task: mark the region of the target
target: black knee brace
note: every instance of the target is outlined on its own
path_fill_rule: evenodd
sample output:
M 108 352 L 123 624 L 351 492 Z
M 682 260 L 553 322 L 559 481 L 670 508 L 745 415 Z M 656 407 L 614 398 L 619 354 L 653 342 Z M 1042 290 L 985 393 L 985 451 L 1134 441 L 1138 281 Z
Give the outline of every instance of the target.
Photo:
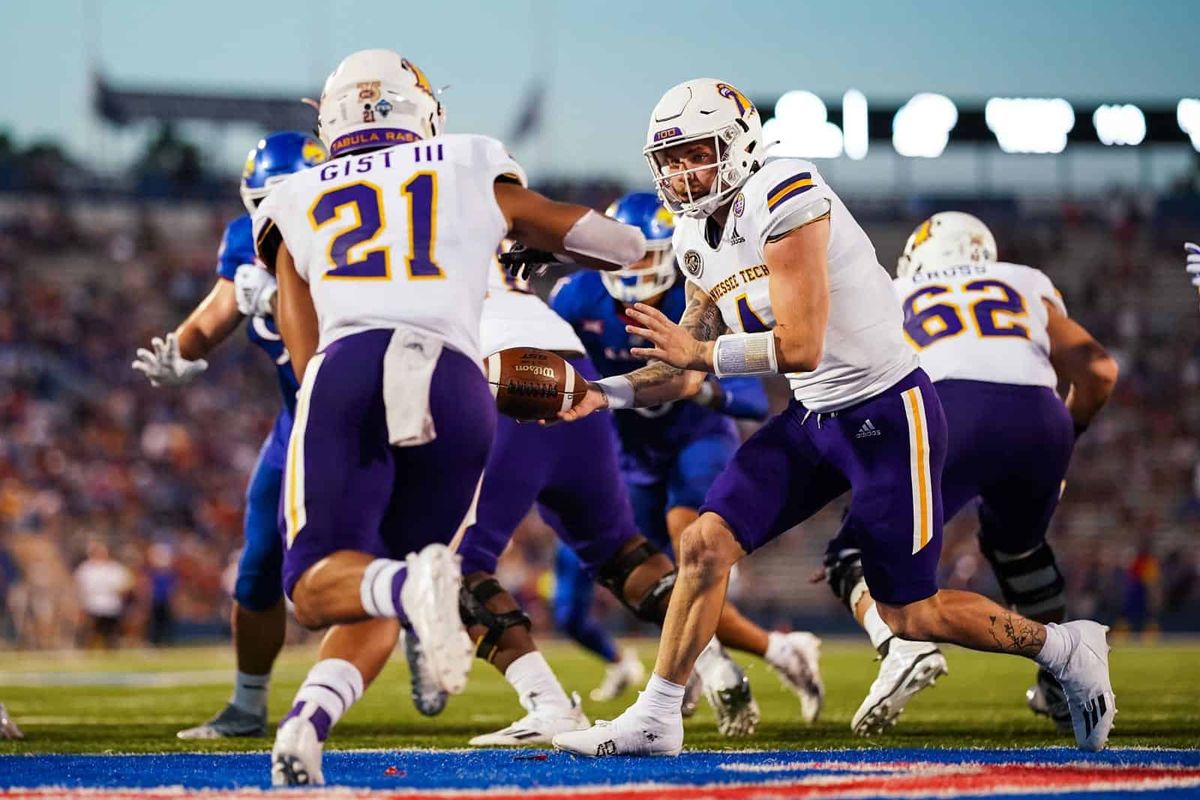
M 1005 554 L 990 548 L 981 538 L 980 543 L 981 551 L 992 567 L 1006 603 L 1024 616 L 1040 615 L 1065 609 L 1065 581 L 1058 567 L 1052 550 L 1046 542 L 1040 543 L 1033 549 L 1021 554 Z
M 488 600 L 505 591 L 495 578 L 487 578 L 469 590 L 464 583 L 460 591 L 460 615 L 464 625 L 468 627 L 481 626 L 486 628 L 485 634 L 478 640 L 476 654 L 480 658 L 490 663 L 498 648 L 499 642 L 506 630 L 513 627 L 522 626 L 528 630 L 532 627 L 529 617 L 519 608 L 512 611 L 496 614 L 485 607 Z
M 861 551 L 856 548 L 826 552 L 824 563 L 826 580 L 835 596 L 854 614 L 854 604 L 865 589 L 864 576 L 861 560 Z
M 648 542 L 644 542 L 627 553 L 617 556 L 599 570 L 596 581 L 609 590 L 616 598 L 640 619 L 651 622 L 662 623 L 664 615 L 660 609 L 661 601 L 672 591 L 677 575 L 676 570 L 672 570 L 663 576 L 638 599 L 631 601 L 625 597 L 624 587 L 630 576 L 638 567 L 660 551 Z

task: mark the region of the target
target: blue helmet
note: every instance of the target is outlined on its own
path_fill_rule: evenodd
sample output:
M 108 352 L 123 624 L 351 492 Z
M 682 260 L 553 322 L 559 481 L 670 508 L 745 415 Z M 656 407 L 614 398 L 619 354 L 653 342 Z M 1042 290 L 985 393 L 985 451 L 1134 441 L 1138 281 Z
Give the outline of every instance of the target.
M 612 218 L 640 229 L 647 242 L 647 257 L 637 265 L 617 271 L 601 272 L 602 280 L 608 292 L 619 301 L 630 304 L 643 301 L 662 293 L 673 285 L 677 276 L 671 243 L 675 226 L 674 217 L 661 203 L 658 196 L 651 192 L 634 192 L 621 197 L 608 208 L 606 214 Z
M 325 161 L 328 156 L 325 146 L 314 136 L 299 132 L 286 131 L 273 133 L 260 140 L 254 149 L 249 152 L 242 175 L 240 191 L 243 202 L 249 213 L 253 214 L 258 204 L 267 196 L 271 187 L 289 175 Z

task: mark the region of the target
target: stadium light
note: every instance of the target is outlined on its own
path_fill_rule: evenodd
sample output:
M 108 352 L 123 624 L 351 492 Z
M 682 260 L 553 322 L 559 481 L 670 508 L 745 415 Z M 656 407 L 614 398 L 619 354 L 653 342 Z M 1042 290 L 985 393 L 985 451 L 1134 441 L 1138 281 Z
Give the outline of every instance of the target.
M 813 93 L 801 90 L 792 90 L 780 97 L 775 106 L 774 117 L 766 122 L 763 127 L 764 138 L 768 143 L 777 142 L 770 147 L 771 155 L 807 158 L 835 158 L 841 155 L 843 150 L 843 132 L 835 125 L 829 122 L 827 110 L 823 101 Z
M 843 125 L 843 137 L 845 154 L 852 160 L 861 160 L 865 158 L 868 152 L 869 140 L 868 104 L 864 94 L 856 89 L 849 89 L 843 96 L 842 103 Z
M 1146 123 L 1144 113 L 1135 105 L 1126 104 L 1124 105 L 1100 105 L 1093 113 L 1093 124 L 1099 139 L 1103 145 L 1113 146 L 1140 145 L 1146 136 Z
M 985 123 L 995 136 L 1000 147 L 1005 153 L 1031 153 L 1054 154 L 1061 153 L 1066 147 L 1068 133 L 1073 129 L 1075 121 L 1074 110 L 1066 100 L 1059 98 L 991 98 L 985 104 Z
M 958 111 L 953 102 L 943 95 L 932 93 L 920 93 L 914 96 L 897 111 L 893 119 L 893 146 L 898 154 L 908 157 L 936 158 L 942 154 L 948 142 L 950 132 L 958 122 Z
M 1184 98 L 1178 102 L 1176 113 L 1177 121 L 1181 130 L 1189 135 L 1192 146 L 1196 151 L 1200 152 L 1200 99 L 1190 98 Z

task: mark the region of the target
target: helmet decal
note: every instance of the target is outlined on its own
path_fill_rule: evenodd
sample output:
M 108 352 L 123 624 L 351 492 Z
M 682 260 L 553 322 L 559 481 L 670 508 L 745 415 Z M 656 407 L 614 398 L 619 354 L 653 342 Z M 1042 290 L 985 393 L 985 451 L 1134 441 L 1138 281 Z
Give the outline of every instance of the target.
M 932 217 L 922 222 L 915 231 L 912 246 L 914 249 L 922 244 L 929 239 L 932 233 Z
M 323 162 L 327 159 L 327 154 L 323 145 L 319 142 L 313 139 L 307 139 L 302 148 L 302 159 L 310 165 L 315 165 Z
M 734 87 L 726 83 L 718 83 L 716 86 L 718 93 L 722 96 L 732 100 L 736 104 L 740 116 L 746 116 L 748 112 L 754 112 L 756 109 L 746 96 Z
M 421 69 L 407 59 L 402 59 L 402 67 L 407 70 L 413 73 L 416 80 L 417 87 L 426 93 L 432 98 L 436 99 L 435 93 L 428 79 Z

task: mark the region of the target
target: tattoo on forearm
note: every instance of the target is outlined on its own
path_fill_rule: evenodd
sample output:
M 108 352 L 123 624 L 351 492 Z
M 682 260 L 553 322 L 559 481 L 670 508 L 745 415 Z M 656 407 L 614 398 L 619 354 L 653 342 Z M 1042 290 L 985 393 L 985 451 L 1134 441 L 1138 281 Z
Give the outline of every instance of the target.
M 1040 624 L 1005 611 L 1002 615 L 989 615 L 990 625 L 989 632 L 1000 651 L 1031 656 L 1035 656 L 1040 652 L 1045 641 L 1044 628 Z
M 685 371 L 660 361 L 653 361 L 644 366 L 625 375 L 633 385 L 636 401 L 640 392 L 673 381 Z
M 687 304 L 679 323 L 680 327 L 686 330 L 698 341 L 713 341 L 727 331 L 720 309 L 703 290 L 691 283 L 687 283 Z

